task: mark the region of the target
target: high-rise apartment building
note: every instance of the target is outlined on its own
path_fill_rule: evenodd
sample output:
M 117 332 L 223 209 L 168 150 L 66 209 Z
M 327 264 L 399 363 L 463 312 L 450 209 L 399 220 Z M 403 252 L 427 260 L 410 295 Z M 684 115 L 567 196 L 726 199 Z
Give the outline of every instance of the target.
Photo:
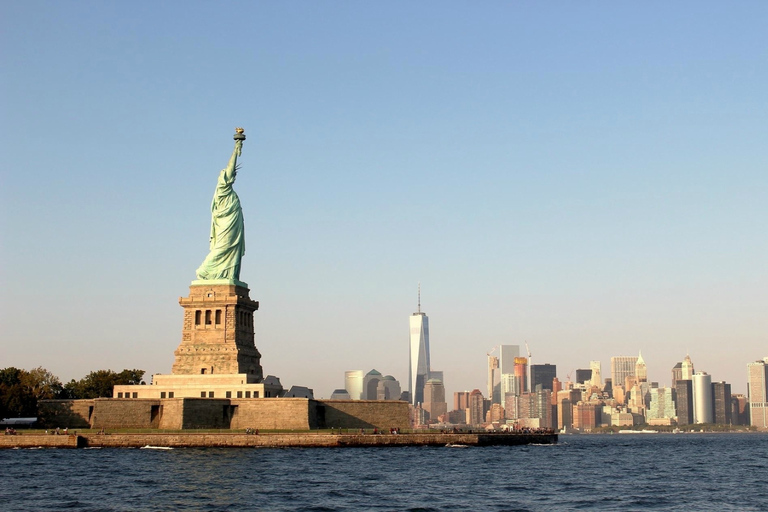
M 693 400 L 694 412 L 693 417 L 694 423 L 713 423 L 713 409 L 711 376 L 704 372 L 698 372 L 693 375 Z
M 537 385 L 541 385 L 542 389 L 547 389 L 553 392 L 553 381 L 556 377 L 557 370 L 556 365 L 550 364 L 534 364 L 530 366 L 531 380 L 531 391 L 535 391 L 537 389 Z
M 409 381 L 408 388 L 412 404 L 416 405 L 424 401 L 424 386 L 429 378 L 430 364 L 429 337 L 429 327 L 427 314 L 421 312 L 420 303 L 420 287 L 419 285 L 418 311 L 410 316 L 410 349 L 409 372 Z
M 731 424 L 731 385 L 724 382 L 712 382 L 713 416 L 713 422 L 717 424 Z
M 748 391 L 750 422 L 751 425 L 759 428 L 768 428 L 768 356 L 763 359 L 748 364 Z
M 633 376 L 635 373 L 635 369 L 638 358 L 633 356 L 615 356 L 611 358 L 611 375 L 613 386 L 625 386 L 626 377 Z

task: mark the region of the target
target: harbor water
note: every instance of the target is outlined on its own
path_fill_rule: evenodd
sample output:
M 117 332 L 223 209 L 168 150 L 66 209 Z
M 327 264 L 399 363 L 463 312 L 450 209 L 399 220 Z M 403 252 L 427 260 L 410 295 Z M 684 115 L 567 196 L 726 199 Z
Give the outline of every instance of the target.
M 0 451 L 3 475 L 0 479 L 0 511 L 74 510 L 78 511 L 257 510 L 315 511 L 360 510 L 396 511 L 489 510 L 495 511 L 574 510 L 722 510 L 755 511 L 768 510 L 768 434 L 693 434 L 617 435 L 563 435 L 558 445 L 476 447 L 319 448 L 70 449 L 24 449 Z

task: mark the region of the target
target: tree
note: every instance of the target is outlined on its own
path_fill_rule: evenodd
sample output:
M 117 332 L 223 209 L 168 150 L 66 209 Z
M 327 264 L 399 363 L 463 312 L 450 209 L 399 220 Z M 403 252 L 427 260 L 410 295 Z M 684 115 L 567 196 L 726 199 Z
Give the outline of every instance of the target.
M 60 397 L 63 389 L 60 381 L 55 375 L 41 367 L 28 371 L 11 367 L 0 370 L 0 417 L 35 417 L 37 413 L 37 401 L 41 399 L 48 399 Z
M 77 399 L 84 399 L 104 397 L 113 397 L 113 389 L 115 385 L 137 385 L 143 383 L 142 378 L 145 372 L 144 370 L 131 370 L 125 369 L 118 374 L 112 370 L 100 370 L 91 372 L 82 379 L 78 381 L 72 380 L 64 386 L 64 393 L 68 398 Z

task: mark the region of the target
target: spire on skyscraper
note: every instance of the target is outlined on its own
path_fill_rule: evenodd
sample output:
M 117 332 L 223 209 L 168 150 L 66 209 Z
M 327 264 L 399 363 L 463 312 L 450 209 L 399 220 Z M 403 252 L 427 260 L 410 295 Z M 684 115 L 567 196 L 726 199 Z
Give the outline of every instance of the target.
M 420 281 L 418 284 L 418 297 L 417 308 L 418 306 L 417 312 L 420 313 Z

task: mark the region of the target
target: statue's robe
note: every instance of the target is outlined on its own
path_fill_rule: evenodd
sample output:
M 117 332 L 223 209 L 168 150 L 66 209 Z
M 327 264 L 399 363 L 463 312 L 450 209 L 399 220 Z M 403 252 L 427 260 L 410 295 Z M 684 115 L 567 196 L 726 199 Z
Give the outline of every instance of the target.
M 218 180 L 211 207 L 212 214 L 210 248 L 210 252 L 197 270 L 197 278 L 203 280 L 226 279 L 239 280 L 241 263 L 241 259 L 245 252 L 244 220 L 239 199 L 232 186 L 236 175 L 234 161 L 230 161 L 230 167 L 221 171 Z

